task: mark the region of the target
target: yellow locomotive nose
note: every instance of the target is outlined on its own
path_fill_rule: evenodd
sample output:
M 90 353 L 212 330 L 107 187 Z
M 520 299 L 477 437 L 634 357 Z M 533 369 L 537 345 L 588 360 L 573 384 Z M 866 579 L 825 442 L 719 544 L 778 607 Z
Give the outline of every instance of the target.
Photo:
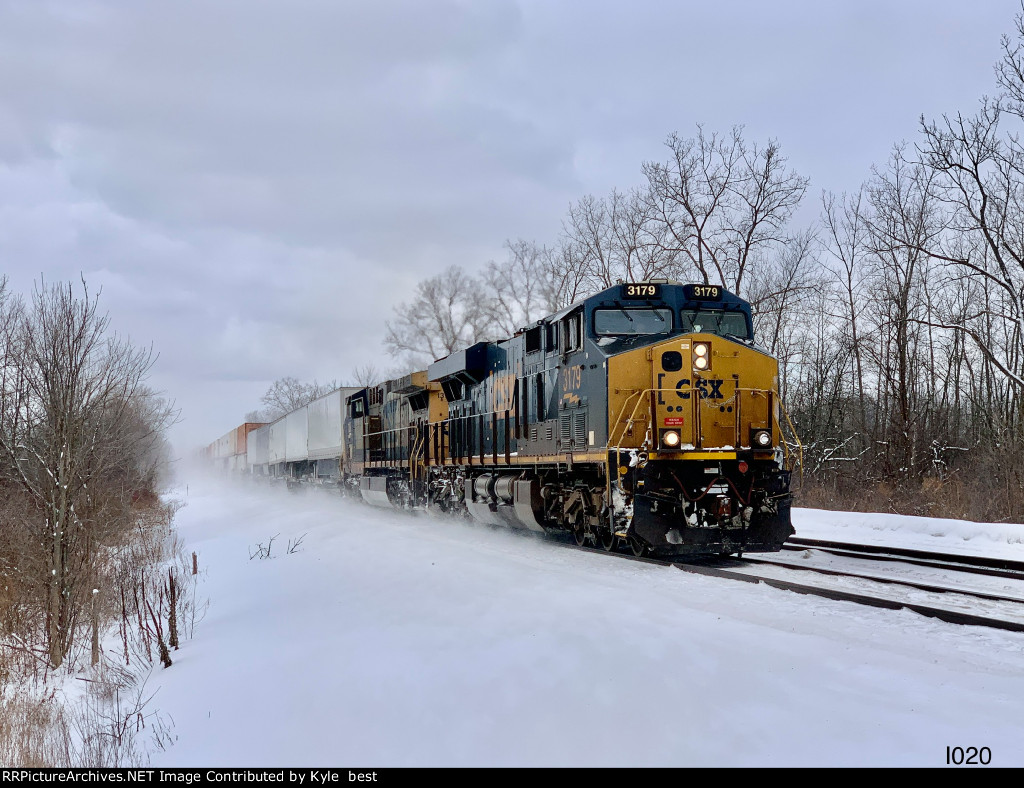
M 676 456 L 690 452 L 714 452 L 724 459 L 734 459 L 739 451 L 769 451 L 773 450 L 776 361 L 756 348 L 715 335 L 693 334 L 662 342 L 647 351 L 650 367 L 652 444 L 660 455 Z

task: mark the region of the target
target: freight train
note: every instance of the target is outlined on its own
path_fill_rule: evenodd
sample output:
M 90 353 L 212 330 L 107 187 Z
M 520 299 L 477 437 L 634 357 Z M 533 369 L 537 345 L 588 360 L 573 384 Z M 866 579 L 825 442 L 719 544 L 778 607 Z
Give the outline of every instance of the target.
M 779 550 L 792 531 L 790 486 L 793 458 L 783 437 L 784 411 L 779 397 L 777 360 L 755 342 L 750 304 L 718 285 L 645 281 L 612 286 L 532 324 L 503 341 L 477 343 L 403 377 L 364 388 L 342 388 L 267 425 L 243 424 L 205 450 L 219 465 L 256 476 L 333 485 L 376 506 L 464 513 L 482 522 L 546 532 L 570 532 L 577 543 L 662 556 L 720 555 Z

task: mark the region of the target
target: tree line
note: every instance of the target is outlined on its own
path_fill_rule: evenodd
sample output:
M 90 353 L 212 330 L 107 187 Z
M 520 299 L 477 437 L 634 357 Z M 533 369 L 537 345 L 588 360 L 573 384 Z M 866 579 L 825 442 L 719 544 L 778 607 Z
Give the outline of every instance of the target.
M 810 226 L 795 226 L 794 215 L 808 198 L 809 180 L 792 170 L 777 140 L 761 145 L 746 140 L 741 127 L 722 134 L 698 126 L 694 136 L 669 135 L 665 159 L 641 164 L 642 184 L 628 191 L 580 198 L 568 207 L 559 236 L 549 243 L 520 240 L 506 242 L 506 260 L 492 261 L 477 275 L 455 266 L 420 282 L 411 301 L 397 306 L 384 338 L 387 351 L 405 364 L 420 366 L 476 341 L 498 339 L 589 294 L 619 282 L 658 278 L 719 284 L 752 302 L 758 342 L 780 359 L 780 391 L 804 445 L 803 504 L 1024 521 L 1024 484 L 1021 403 L 1024 387 L 1024 102 L 1024 13 L 1002 42 L 994 96 L 981 99 L 975 112 L 922 120 L 913 143 L 897 145 L 856 191 L 820 195 L 820 218 Z
M 293 411 L 298 409 L 343 386 L 353 386 L 364 387 L 373 385 L 383 379 L 384 375 L 373 363 L 356 366 L 345 381 L 341 382 L 335 379 L 322 383 L 315 379 L 311 382 L 305 382 L 291 376 L 282 377 L 272 382 L 260 400 L 262 407 L 246 412 L 245 422 L 262 423 L 270 423 Z
M 169 456 L 164 434 L 174 415 L 172 406 L 145 385 L 155 358 L 150 348 L 138 348 L 110 331 L 109 317 L 100 311 L 98 298 L 83 285 L 39 283 L 29 300 L 12 295 L 0 279 L 0 523 L 0 673 L 6 674 L 17 663 L 52 671 L 87 654 L 98 663 L 100 634 L 117 620 L 123 627 L 137 624 L 149 634 L 162 627 L 169 612 L 165 579 L 156 569 L 169 555 L 165 543 L 170 517 L 156 495 Z

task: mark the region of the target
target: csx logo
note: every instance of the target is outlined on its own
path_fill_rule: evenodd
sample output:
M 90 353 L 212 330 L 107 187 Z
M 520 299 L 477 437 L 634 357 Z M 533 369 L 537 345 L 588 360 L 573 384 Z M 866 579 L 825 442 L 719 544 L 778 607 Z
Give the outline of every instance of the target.
M 702 379 L 697 380 L 693 387 L 701 399 L 721 400 L 725 398 L 721 390 L 724 380 L 720 379 Z M 676 394 L 680 399 L 688 400 L 691 396 L 691 381 L 687 379 L 680 379 L 675 386 Z M 658 396 L 659 404 L 665 404 L 662 394 L 664 390 L 661 386 L 663 375 L 659 375 L 659 389 Z
M 724 397 L 721 391 L 721 387 L 724 381 L 720 379 L 698 379 L 695 385 L 696 390 L 698 391 L 701 399 L 723 399 Z

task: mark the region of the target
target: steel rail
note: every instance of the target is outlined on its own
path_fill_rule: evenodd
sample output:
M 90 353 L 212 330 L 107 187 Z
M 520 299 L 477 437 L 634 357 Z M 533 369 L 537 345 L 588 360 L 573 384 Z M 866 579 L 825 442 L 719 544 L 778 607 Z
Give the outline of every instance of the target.
M 561 543 L 567 547 L 585 552 L 662 566 L 671 566 L 688 573 L 756 584 L 761 583 L 777 589 L 839 601 L 846 601 L 877 608 L 894 610 L 907 609 L 924 616 L 955 624 L 987 627 L 1007 631 L 1024 632 L 1024 622 L 1009 621 L 926 605 L 878 597 L 867 594 L 809 585 L 696 563 L 681 563 L 677 561 L 648 557 L 638 557 L 615 551 L 611 552 L 599 548 L 575 545 L 567 540 Z M 943 589 L 948 593 L 966 593 L 955 589 Z
M 768 586 L 801 594 L 818 596 L 839 601 L 848 601 L 873 607 L 896 610 L 907 609 L 922 615 L 955 624 L 981 626 L 1015 632 L 1024 632 L 1024 623 L 1003 620 L 909 602 L 899 601 L 857 593 L 795 583 L 783 580 L 693 564 L 674 564 L 677 568 L 690 573 L 735 580 L 751 583 L 763 583 Z
M 905 586 L 925 591 L 937 593 L 954 593 L 989 600 L 1024 604 L 1024 597 L 1008 597 L 981 591 L 934 585 L 922 582 L 900 578 L 890 578 L 882 576 L 825 567 L 802 565 L 760 557 L 743 556 L 740 560 L 746 563 L 769 565 L 801 571 L 808 571 L 825 575 L 862 579 L 880 583 Z M 941 568 L 956 570 L 956 567 L 941 566 Z
M 809 548 L 820 549 L 833 554 L 879 561 L 894 561 L 925 566 L 947 568 L 959 571 L 1013 579 L 1024 579 L 1024 562 L 995 558 L 880 546 L 791 537 L 787 540 L 784 550 L 799 550 Z

